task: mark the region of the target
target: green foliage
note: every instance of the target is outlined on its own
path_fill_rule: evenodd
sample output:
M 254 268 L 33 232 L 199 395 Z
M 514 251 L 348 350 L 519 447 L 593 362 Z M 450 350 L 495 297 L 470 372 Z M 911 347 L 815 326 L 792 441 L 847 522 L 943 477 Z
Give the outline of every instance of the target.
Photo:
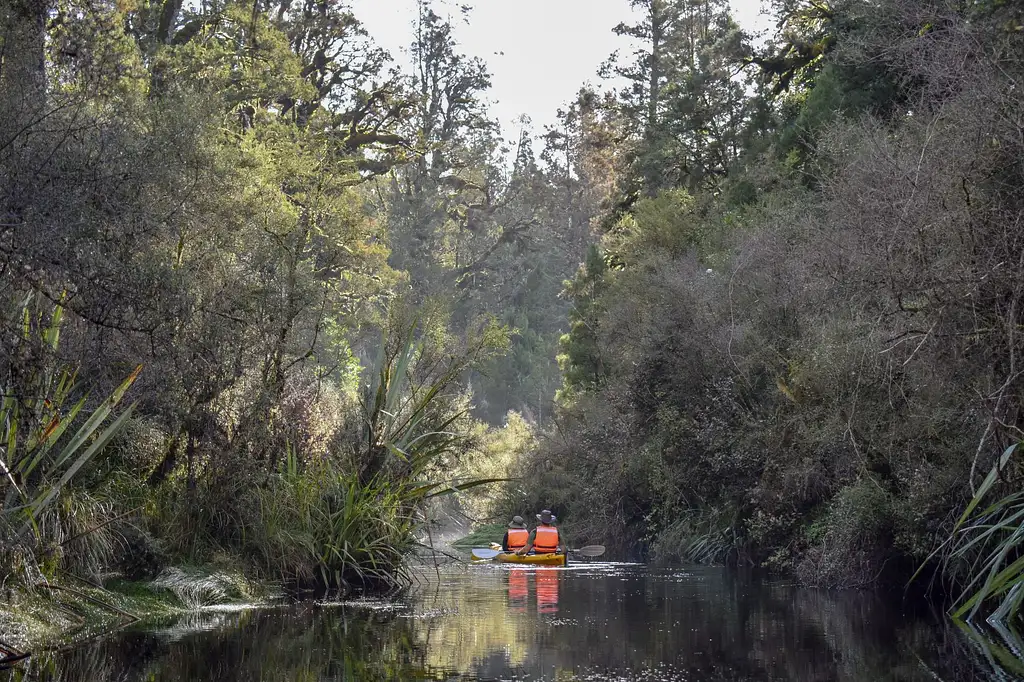
M 683 187 L 695 191 L 716 185 L 737 159 L 749 123 L 755 118 L 757 100 L 744 94 L 747 75 L 734 67 L 751 51 L 730 13 L 728 3 L 721 0 L 706 0 L 700 6 L 680 0 L 636 0 L 630 4 L 638 10 L 638 24 L 619 24 L 613 31 L 636 40 L 638 46 L 631 61 L 624 63 L 616 52 L 602 68 L 604 74 L 625 79 L 627 86 L 618 93 L 618 104 L 629 123 L 631 168 L 643 194 L 651 196 L 662 190 Z
M 702 216 L 694 198 L 685 189 L 663 191 L 653 197 L 645 197 L 635 203 L 630 213 L 620 219 L 602 239 L 602 245 L 609 258 L 617 269 L 635 267 L 659 258 L 679 258 L 688 253 L 707 253 L 713 246 L 711 236 L 706 232 L 713 227 Z
M 836 63 L 828 63 L 815 78 L 814 87 L 791 98 L 788 107 L 794 112 L 792 120 L 781 130 L 776 144 L 778 152 L 791 165 L 798 167 L 810 162 L 819 161 L 813 155 L 821 135 L 832 125 L 843 118 L 855 118 L 866 113 L 886 117 L 901 103 L 902 93 L 889 75 L 871 66 Z
M 280 579 L 288 584 L 318 584 L 343 590 L 353 585 L 400 585 L 409 579 L 404 570 L 406 553 L 412 546 L 413 532 L 418 522 L 414 512 L 423 495 L 418 486 L 393 484 L 379 479 L 364 484 L 354 475 L 328 471 L 311 471 L 298 476 L 284 476 L 272 480 L 269 485 L 253 490 L 249 499 L 251 520 L 243 517 L 244 538 L 243 555 L 252 557 L 254 565 L 261 575 Z
M 513 490 L 526 483 L 520 478 L 530 453 L 537 448 L 536 428 L 528 422 L 519 413 L 511 412 L 506 415 L 505 425 L 491 428 L 479 422 L 475 428 L 475 445 L 459 467 L 459 478 L 470 480 L 484 480 L 505 479 L 502 485 L 475 488 L 457 496 L 462 510 L 472 519 L 481 520 L 502 519 L 509 510 L 508 502 L 518 497 Z M 523 511 L 507 514 L 509 518 Z
M 843 488 L 833 498 L 824 514 L 807 527 L 806 539 L 808 546 L 794 570 L 805 583 L 830 587 L 860 587 L 872 584 L 878 577 L 878 573 L 887 558 L 892 539 L 893 520 L 889 497 L 875 480 L 861 479 Z

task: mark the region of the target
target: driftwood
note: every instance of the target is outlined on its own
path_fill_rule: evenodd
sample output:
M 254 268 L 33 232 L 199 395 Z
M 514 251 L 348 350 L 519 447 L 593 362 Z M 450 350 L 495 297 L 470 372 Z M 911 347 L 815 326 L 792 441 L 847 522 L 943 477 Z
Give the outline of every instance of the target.
M 24 660 L 31 656 L 31 653 L 24 653 L 17 650 L 0 640 L 0 670 L 5 669 L 20 661 Z

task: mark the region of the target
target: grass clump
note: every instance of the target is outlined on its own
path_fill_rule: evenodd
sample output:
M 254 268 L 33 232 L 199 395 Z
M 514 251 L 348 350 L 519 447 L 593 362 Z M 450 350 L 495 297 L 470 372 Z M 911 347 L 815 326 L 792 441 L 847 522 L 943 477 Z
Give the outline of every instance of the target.
M 174 567 L 168 567 L 154 580 L 146 585 L 148 589 L 166 590 L 173 594 L 186 609 L 195 610 L 208 606 L 252 599 L 252 590 L 247 580 L 237 574 L 186 569 Z
M 735 558 L 737 538 L 734 527 L 735 512 L 731 510 L 718 511 L 714 510 L 704 513 L 691 510 L 687 513 L 683 513 L 665 529 L 657 533 L 652 543 L 652 553 L 655 559 L 662 561 L 687 561 L 704 564 L 726 564 Z
M 484 524 L 476 526 L 469 534 L 453 542 L 452 546 L 459 549 L 468 550 L 477 547 L 488 547 L 492 542 L 497 543 L 501 543 L 506 529 L 506 525 L 499 523 L 492 524 Z
M 344 589 L 357 585 L 391 588 L 408 581 L 403 559 L 412 546 L 417 519 L 415 514 L 419 493 L 414 486 L 390 484 L 378 479 L 363 485 L 355 474 L 345 474 L 326 469 L 318 469 L 299 475 L 276 477 L 266 487 L 255 490 L 248 500 L 243 549 L 260 575 L 280 579 L 289 584 Z

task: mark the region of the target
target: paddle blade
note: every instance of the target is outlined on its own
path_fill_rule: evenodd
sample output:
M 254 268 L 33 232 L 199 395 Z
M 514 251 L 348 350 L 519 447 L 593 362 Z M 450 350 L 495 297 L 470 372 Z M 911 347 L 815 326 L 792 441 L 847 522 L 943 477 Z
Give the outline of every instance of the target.
M 495 558 L 500 552 L 492 549 L 478 548 L 474 548 L 471 552 L 473 559 L 483 560 Z
M 603 555 L 605 552 L 606 547 L 599 545 L 590 545 L 572 551 L 579 554 L 584 557 L 593 558 Z

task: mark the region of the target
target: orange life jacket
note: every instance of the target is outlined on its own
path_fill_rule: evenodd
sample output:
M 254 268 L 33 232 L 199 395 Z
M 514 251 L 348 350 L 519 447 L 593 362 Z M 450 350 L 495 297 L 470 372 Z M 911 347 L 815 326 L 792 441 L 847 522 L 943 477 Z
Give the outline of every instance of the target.
M 533 549 L 538 554 L 543 554 L 554 553 L 558 550 L 559 544 L 559 534 L 557 528 L 550 526 L 541 525 L 536 528 Z
M 508 529 L 507 546 L 509 551 L 515 551 L 521 549 L 527 545 L 529 533 L 527 529 L 513 529 Z

